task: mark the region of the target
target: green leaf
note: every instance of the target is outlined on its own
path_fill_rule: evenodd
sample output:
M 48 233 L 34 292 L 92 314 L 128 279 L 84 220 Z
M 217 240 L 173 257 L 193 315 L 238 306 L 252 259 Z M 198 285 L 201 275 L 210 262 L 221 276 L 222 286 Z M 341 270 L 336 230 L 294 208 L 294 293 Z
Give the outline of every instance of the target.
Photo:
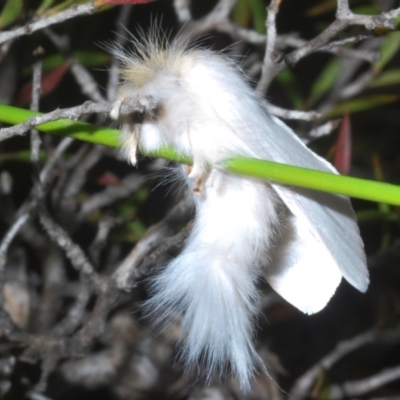
M 379 87 L 383 86 L 400 84 L 400 69 L 392 69 L 384 72 L 379 76 L 371 82 L 370 87 Z
M 53 5 L 54 1 L 55 0 L 42 0 L 42 2 L 38 9 L 37 8 L 36 14 L 40 16 L 41 15 L 49 8 Z
M 0 156 L 0 162 L 9 161 L 26 162 L 31 163 L 31 151 L 29 150 L 24 150 L 16 152 L 1 153 Z M 40 151 L 39 154 L 39 158 L 40 162 L 44 162 L 47 158 L 46 154 L 44 151 Z
M 362 211 L 357 212 L 357 219 L 358 221 L 363 223 L 370 222 L 383 222 L 381 221 L 395 222 L 399 221 L 400 218 L 397 212 L 386 212 L 379 210 L 364 210 Z
M 249 5 L 252 13 L 253 20 L 253 24 L 256 31 L 260 33 L 265 33 L 266 31 L 266 8 L 265 4 L 263 0 L 247 0 L 249 1 Z
M 337 5 L 337 1 L 335 0 L 325 0 L 310 8 L 304 14 L 308 17 L 314 17 L 322 15 L 335 10 Z
M 249 26 L 251 18 L 251 12 L 248 1 L 246 0 L 238 0 L 232 11 L 232 21 L 238 25 L 245 28 Z
M 400 28 L 400 15 L 395 18 L 395 22 L 396 28 L 394 29 L 399 30 Z
M 358 198 L 391 204 L 400 206 L 400 186 L 361 179 L 287 165 L 265 160 L 244 158 L 233 158 L 226 161 L 221 165 L 231 172 L 295 186 L 341 194 Z M 37 130 L 60 135 L 69 136 L 94 143 L 115 147 L 119 147 L 118 136 L 120 131 L 105 128 L 81 122 L 66 120 L 57 121 L 37 126 Z M 41 114 L 9 106 L 0 105 L 0 121 L 11 124 L 21 123 L 32 116 Z M 180 155 L 173 149 L 169 147 L 164 147 L 156 151 L 143 153 L 148 156 L 164 158 L 192 165 L 192 160 L 187 157 Z
M 233 10 L 232 15 L 232 20 L 237 24 L 243 27 L 247 27 L 250 25 L 250 21 L 252 20 L 254 29 L 260 33 L 266 33 L 266 28 L 265 24 L 266 20 L 266 8 L 264 0 L 239 0 L 236 4 Z
M 23 1 L 21 0 L 7 0 L 0 15 L 0 29 L 2 29 L 6 27 L 15 21 L 21 13 L 23 5 Z
M 291 102 L 293 106 L 293 108 L 298 109 L 302 109 L 304 102 L 294 74 L 291 70 L 287 69 L 278 75 L 277 80 L 283 87 L 286 95 Z
M 75 53 L 75 56 L 84 66 L 89 67 L 95 67 L 107 64 L 109 63 L 111 59 L 111 55 L 107 53 L 101 52 L 90 51 L 80 52 L 79 51 Z
M 63 136 L 69 136 L 79 140 L 100 144 L 112 147 L 119 147 L 119 131 L 114 129 L 110 129 L 83 122 L 64 119 L 47 123 L 36 127 L 40 131 Z M 15 124 L 22 123 L 32 116 L 43 115 L 40 113 L 5 105 L 0 105 L 0 121 L 9 124 Z
M 388 34 L 387 34 L 382 45 L 381 50 L 381 56 L 379 60 L 374 64 L 374 70 L 378 71 L 382 70 L 384 66 L 388 63 L 399 50 L 400 48 L 400 32 L 393 32 Z
M 312 85 L 310 96 L 307 104 L 312 105 L 323 95 L 331 89 L 338 77 L 340 73 L 340 64 L 336 58 L 330 61 L 325 67 L 319 75 L 314 82 L 313 87 Z
M 78 51 L 73 54 L 79 61 L 83 65 L 90 68 L 91 67 L 103 66 L 111 61 L 111 56 L 107 53 L 91 51 L 83 52 Z M 44 72 L 48 72 L 57 68 L 66 63 L 66 59 L 60 54 L 55 54 L 44 58 L 42 67 Z M 32 74 L 32 68 L 27 68 L 23 70 L 23 74 L 28 75 Z
M 380 106 L 386 104 L 394 102 L 398 100 L 400 96 L 394 95 L 371 95 L 373 96 L 368 96 L 352 99 L 339 104 L 324 116 L 327 120 L 328 119 L 340 116 L 347 112 L 351 113 L 363 111 Z
M 87 2 L 87 0 L 65 0 L 65 1 L 58 4 L 50 9 L 49 8 L 46 12 L 46 16 L 49 16 L 54 15 L 67 9 L 73 5 L 77 5 L 82 4 Z
M 145 234 L 147 229 L 145 225 L 139 220 L 134 221 L 130 222 L 121 227 L 115 229 L 110 236 L 110 240 L 116 241 L 137 242 Z
M 363 6 L 354 7 L 352 11 L 356 14 L 367 15 L 377 15 L 381 13 L 381 9 L 377 6 L 373 5 L 361 5 Z

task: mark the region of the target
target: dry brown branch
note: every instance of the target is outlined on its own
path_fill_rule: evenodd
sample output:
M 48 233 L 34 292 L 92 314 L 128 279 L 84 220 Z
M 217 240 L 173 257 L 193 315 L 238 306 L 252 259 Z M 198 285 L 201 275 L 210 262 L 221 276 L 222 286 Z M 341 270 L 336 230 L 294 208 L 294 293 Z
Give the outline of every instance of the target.
M 193 204 L 191 198 L 186 198 L 176 205 L 163 220 L 148 229 L 144 237 L 138 242 L 134 248 L 123 261 L 115 272 L 114 277 L 116 283 L 119 289 L 129 291 L 135 286 L 139 277 L 143 275 L 143 271 L 139 271 L 139 267 L 144 261 L 146 256 L 157 249 L 171 231 L 171 230 L 174 225 L 187 219 L 188 215 L 192 210 Z
M 29 35 L 39 30 L 55 24 L 57 24 L 76 17 L 81 15 L 90 14 L 97 8 L 89 1 L 88 3 L 76 6 L 73 6 L 69 9 L 63 12 L 50 16 L 46 18 L 43 18 L 19 28 L 13 30 L 0 33 L 0 44 L 5 42 L 25 35 Z
M 194 21 L 190 20 L 185 26 L 182 32 L 182 34 L 190 39 L 196 38 L 209 31 L 213 29 L 217 29 L 220 24 L 227 20 L 235 4 L 235 0 L 219 0 L 213 10 L 204 17 L 198 20 Z
M 128 41 L 129 35 L 126 27 L 128 23 L 132 8 L 128 6 L 123 6 L 120 10 L 116 23 L 115 47 L 121 48 L 125 48 Z M 112 61 L 109 70 L 108 80 L 107 87 L 107 97 L 108 101 L 113 102 L 115 99 L 119 82 L 119 74 L 120 60 L 112 53 Z
M 308 111 L 288 110 L 284 109 L 272 105 L 268 105 L 268 110 L 274 115 L 280 118 L 285 119 L 292 120 L 296 120 L 313 121 L 318 119 L 323 115 L 315 111 Z
M 79 106 L 66 109 L 58 109 L 50 113 L 40 116 L 31 117 L 23 123 L 13 126 L 14 127 L 0 129 L 0 141 L 15 136 L 22 135 L 34 127 L 49 122 L 65 118 L 67 119 L 76 120 L 83 115 L 87 114 L 96 113 L 109 112 L 111 108 L 111 105 L 94 103 L 88 101 Z
M 305 57 L 322 49 L 330 47 L 329 43 L 340 33 L 350 26 L 355 25 L 360 25 L 369 31 L 378 28 L 395 29 L 395 18 L 400 15 L 400 8 L 375 16 L 356 15 L 350 11 L 346 2 L 339 2 L 335 21 L 330 24 L 327 28 L 316 37 L 290 53 L 285 55 L 283 64 L 279 56 L 273 57 L 274 48 L 267 44 L 267 48 L 264 59 L 264 72 L 258 86 L 258 90 L 263 93 L 267 90 L 270 83 L 276 75 L 283 71 L 287 65 L 293 66 Z M 279 2 L 272 0 L 270 7 L 272 7 L 269 13 L 269 22 L 267 22 L 267 42 L 275 43 L 276 39 L 275 14 L 278 10 Z
M 328 370 L 341 359 L 350 353 L 359 349 L 367 344 L 376 343 L 395 343 L 400 341 L 399 328 L 391 330 L 385 331 L 370 330 L 343 342 L 339 343 L 330 353 L 325 356 L 314 366 L 299 378 L 295 383 L 290 392 L 290 396 L 292 399 L 299 400 L 307 397 L 311 388 L 322 369 Z M 362 393 L 349 394 L 349 396 L 354 396 Z
M 31 111 L 39 111 L 39 102 L 41 91 L 42 64 L 42 61 L 39 61 L 34 64 L 33 75 L 32 94 Z M 31 161 L 37 164 L 39 161 L 39 151 L 41 143 L 39 134 L 36 130 L 32 130 L 31 135 Z
M 265 93 L 272 79 L 275 75 L 274 71 L 277 67 L 281 59 L 281 55 L 276 51 L 276 40 L 277 36 L 276 23 L 276 16 L 279 10 L 281 0 L 272 0 L 268 8 L 267 23 L 266 21 L 267 33 L 266 48 L 263 63 L 262 70 L 262 74 L 260 79 L 257 85 L 257 91 L 261 93 Z
M 397 367 L 388 368 L 374 375 L 361 380 L 353 381 L 349 381 L 339 385 L 331 385 L 329 399 L 334 400 L 339 400 L 345 398 L 361 396 L 366 394 L 386 384 L 396 380 L 400 379 L 400 366 L 395 366 Z
M 78 60 L 74 59 L 71 66 L 71 71 L 80 87 L 83 94 L 88 97 L 91 101 L 101 103 L 106 101 L 105 97 L 100 92 L 98 84 L 92 76 L 82 64 Z
M 83 273 L 97 289 L 101 284 L 101 279 L 93 267 L 80 247 L 75 243 L 74 243 L 65 230 L 58 225 L 51 217 L 46 209 L 42 205 L 39 214 L 40 221 L 48 236 L 62 248 L 76 270 Z
M 188 0 L 174 0 L 173 4 L 175 11 L 176 14 L 180 23 L 183 24 L 190 20 L 192 18 L 190 10 L 190 1 Z
M 101 208 L 112 204 L 119 200 L 126 198 L 132 194 L 140 188 L 146 180 L 143 176 L 139 176 L 136 174 L 130 174 L 121 181 L 118 185 L 105 188 L 104 190 L 95 194 L 83 202 L 82 202 L 80 211 L 78 215 L 78 218 L 82 219 L 89 215 L 93 212 Z

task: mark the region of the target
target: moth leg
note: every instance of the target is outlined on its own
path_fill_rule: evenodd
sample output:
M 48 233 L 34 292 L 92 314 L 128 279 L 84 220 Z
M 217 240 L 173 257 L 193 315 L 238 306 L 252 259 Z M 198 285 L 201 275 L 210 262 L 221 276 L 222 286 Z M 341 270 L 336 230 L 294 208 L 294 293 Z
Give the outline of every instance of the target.
M 194 162 L 193 166 L 187 165 L 184 166 L 184 169 L 187 175 L 189 186 L 192 190 L 195 195 L 198 195 L 204 193 L 204 187 L 207 180 L 211 172 L 205 170 L 204 168 L 200 167 L 198 163 Z
M 110 111 L 110 117 L 114 119 L 118 119 L 122 124 L 121 132 L 122 146 L 123 151 L 132 165 L 136 165 L 137 161 L 137 155 L 139 144 L 141 140 L 143 128 L 143 124 L 147 122 L 156 120 L 160 115 L 160 103 L 154 100 L 153 96 L 133 97 L 125 96 L 127 97 L 122 97 L 115 101 Z
M 145 96 L 137 99 L 137 104 L 133 104 L 134 110 L 134 111 L 138 112 L 142 114 L 144 118 L 157 118 L 160 110 L 160 103 L 156 102 L 154 98 L 151 96 Z
M 109 114 L 111 119 L 116 120 L 118 120 L 120 115 L 120 112 L 123 100 L 119 99 L 118 98 L 113 104 Z
M 125 155 L 131 164 L 134 166 L 137 164 L 137 158 L 139 143 L 140 136 L 142 125 L 140 124 L 123 124 L 121 130 L 121 136 L 122 148 Z
M 157 102 L 152 96 L 134 97 L 128 97 L 130 96 L 120 98 L 114 102 L 110 111 L 110 117 L 115 120 L 122 119 L 124 123 L 126 119 L 133 122 L 140 123 L 149 118 L 151 119 L 155 118 L 159 115 L 160 109 L 160 102 Z

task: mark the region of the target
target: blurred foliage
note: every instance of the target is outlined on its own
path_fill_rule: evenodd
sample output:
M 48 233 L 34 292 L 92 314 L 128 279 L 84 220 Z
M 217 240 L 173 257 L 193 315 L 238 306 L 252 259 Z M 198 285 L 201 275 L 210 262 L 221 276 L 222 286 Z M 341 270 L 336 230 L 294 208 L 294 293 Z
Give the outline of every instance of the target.
M 23 4 L 22 0 L 7 0 L 1 12 L 0 17 L 0 29 L 3 29 L 14 22 L 20 15 L 22 11 L 23 5 Z

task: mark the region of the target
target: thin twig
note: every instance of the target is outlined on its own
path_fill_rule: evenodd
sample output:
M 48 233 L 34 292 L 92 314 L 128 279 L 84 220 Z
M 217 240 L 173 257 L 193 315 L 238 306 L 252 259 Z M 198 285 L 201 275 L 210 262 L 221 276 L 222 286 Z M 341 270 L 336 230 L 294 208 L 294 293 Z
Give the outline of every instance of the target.
M 172 209 L 163 220 L 149 228 L 143 238 L 139 241 L 131 252 L 123 261 L 115 272 L 113 277 L 119 289 L 129 291 L 133 288 L 140 273 L 137 269 L 138 267 L 143 261 L 147 254 L 156 249 L 165 238 L 173 225 L 181 221 L 190 214 L 193 204 L 191 198 L 187 197 Z
M 88 101 L 79 106 L 63 109 L 57 109 L 52 112 L 39 116 L 32 117 L 23 123 L 12 126 L 12 127 L 0 129 L 0 141 L 7 139 L 14 136 L 22 135 L 31 129 L 39 125 L 49 122 L 65 118 L 66 119 L 76 120 L 83 115 L 87 114 L 109 112 L 112 105 L 95 103 Z
M 46 186 L 50 180 L 52 171 L 62 155 L 67 149 L 75 140 L 69 137 L 64 137 L 61 141 L 52 155 L 40 172 L 40 181 L 42 185 Z
M 106 147 L 97 145 L 88 147 L 83 156 L 80 160 L 79 165 L 73 171 L 65 184 L 62 194 L 62 198 L 60 200 L 62 201 L 63 199 L 67 201 L 72 198 L 76 198 L 76 197 L 81 190 L 87 179 L 87 175 L 92 168 L 96 165 L 104 154 L 105 148 Z
M 291 120 L 296 120 L 313 121 L 320 118 L 323 115 L 315 111 L 307 111 L 289 110 L 285 109 L 275 106 L 269 104 L 268 106 L 268 110 L 274 115 L 280 118 Z
M 340 119 L 335 119 L 337 120 L 331 120 L 320 126 L 311 130 L 308 134 L 307 136 L 307 140 L 302 140 L 306 143 L 310 142 L 310 141 L 321 137 L 329 134 L 338 127 L 340 123 Z
M 133 7 L 127 6 L 123 6 L 120 10 L 119 15 L 116 22 L 116 26 L 115 45 L 119 48 L 124 48 L 128 40 L 129 35 L 127 29 L 125 28 L 128 24 L 129 18 Z M 107 87 L 107 98 L 110 102 L 114 101 L 116 97 L 119 80 L 120 59 L 111 52 L 112 57 L 112 61 L 109 70 L 108 80 Z
M 139 189 L 143 184 L 146 180 L 146 178 L 137 174 L 130 174 L 122 180 L 120 184 L 115 186 L 107 186 L 104 190 L 100 192 L 95 194 L 86 200 L 81 204 L 81 209 L 78 216 L 78 219 L 82 219 L 89 215 L 95 211 L 101 208 L 112 204 L 119 200 L 126 198 Z
M 176 14 L 180 23 L 183 24 L 190 20 L 192 17 L 190 9 L 190 0 L 174 0 L 173 4 L 175 11 Z
M 309 391 L 320 373 L 321 369 L 329 370 L 335 363 L 350 353 L 357 350 L 363 346 L 373 343 L 397 343 L 400 341 L 399 328 L 385 331 L 379 331 L 375 329 L 365 332 L 348 340 L 340 342 L 330 353 L 325 356 L 315 365 L 311 368 L 298 379 L 293 386 L 289 394 L 291 399 L 295 400 L 299 400 L 307 397 Z
M 186 24 L 182 32 L 186 37 L 190 39 L 198 37 L 202 34 L 209 31 L 213 29 L 217 29 L 218 25 L 229 19 L 229 16 L 235 4 L 235 0 L 219 0 L 218 2 L 211 12 L 204 17 L 200 19 L 195 21 L 191 20 Z
M 3 238 L 0 244 L 0 285 L 2 285 L 3 281 L 2 277 L 4 273 L 4 268 L 6 263 L 7 257 L 7 253 L 10 245 L 21 228 L 25 224 L 29 217 L 29 213 L 30 209 L 28 207 L 24 212 L 20 214 L 13 224 L 9 229 Z M 2 293 L 2 290 L 0 290 L 0 293 Z
M 94 284 L 97 289 L 100 285 L 102 280 L 101 279 L 93 267 L 80 247 L 75 243 L 72 240 L 65 230 L 56 223 L 45 208 L 43 204 L 40 204 L 39 218 L 42 225 L 49 237 L 59 245 L 64 251 L 66 255 L 75 269 L 81 272 Z
M 386 384 L 394 381 L 400 379 L 400 366 L 395 366 L 397 367 L 388 368 L 376 374 L 360 380 L 354 381 L 349 381 L 342 384 L 332 385 L 330 389 L 329 399 L 334 400 L 340 400 L 344 398 L 349 398 L 364 395 Z
M 32 98 L 30 110 L 34 111 L 39 111 L 39 104 L 41 92 L 41 87 L 42 65 L 42 60 L 35 62 L 33 69 L 32 92 Z M 41 141 L 38 131 L 34 129 L 31 132 L 31 161 L 38 166 L 39 158 L 39 153 Z
M 59 322 L 52 330 L 52 334 L 60 337 L 67 336 L 73 333 L 82 322 L 86 312 L 86 308 L 88 303 L 90 299 L 90 292 L 83 279 L 83 284 L 80 285 L 78 294 L 73 305 L 69 309 L 67 314 L 64 319 Z
M 276 69 L 277 64 L 279 60 L 279 53 L 278 55 L 275 48 L 276 46 L 277 32 L 275 23 L 281 0 L 272 0 L 268 8 L 268 12 L 266 25 L 267 29 L 267 36 L 266 47 L 262 70 L 262 74 L 260 79 L 257 85 L 257 91 L 264 94 L 267 90 L 272 79 L 275 75 L 273 71 Z
M 368 87 L 373 79 L 377 76 L 377 72 L 372 68 L 360 76 L 353 82 L 345 87 L 343 89 L 338 97 L 341 100 L 347 99 L 353 97 Z
M 78 60 L 74 59 L 71 66 L 71 72 L 75 78 L 76 81 L 81 89 L 81 92 L 85 95 L 92 101 L 101 103 L 106 101 L 105 97 L 101 93 L 99 89 L 99 85 L 93 77 L 88 71 Z
M 65 11 L 59 13 L 39 20 L 30 24 L 24 26 L 13 30 L 0 33 L 0 44 L 5 42 L 25 35 L 29 35 L 36 31 L 52 25 L 60 23 L 77 16 L 86 14 L 90 14 L 97 8 L 90 2 L 77 6 L 73 6 L 69 9 Z
M 107 103 L 95 103 L 87 100 L 86 102 L 78 106 L 62 109 L 57 109 L 44 115 L 30 117 L 25 122 L 12 126 L 12 127 L 0 129 L 0 141 L 16 136 L 19 136 L 24 134 L 31 129 L 39 125 L 58 120 L 63 119 L 78 120 L 82 115 L 97 113 L 110 113 L 111 110 L 115 109 L 115 104 Z M 120 114 L 131 112 L 133 110 L 142 111 L 145 107 L 136 97 L 131 99 L 127 99 L 119 104 L 120 108 L 119 110 Z
M 94 263 L 98 264 L 100 260 L 100 254 L 103 249 L 107 246 L 107 241 L 109 234 L 111 230 L 114 226 L 123 222 L 123 217 L 114 217 L 107 215 L 102 218 L 98 224 L 98 228 L 96 236 L 90 246 L 89 252 L 91 259 Z

